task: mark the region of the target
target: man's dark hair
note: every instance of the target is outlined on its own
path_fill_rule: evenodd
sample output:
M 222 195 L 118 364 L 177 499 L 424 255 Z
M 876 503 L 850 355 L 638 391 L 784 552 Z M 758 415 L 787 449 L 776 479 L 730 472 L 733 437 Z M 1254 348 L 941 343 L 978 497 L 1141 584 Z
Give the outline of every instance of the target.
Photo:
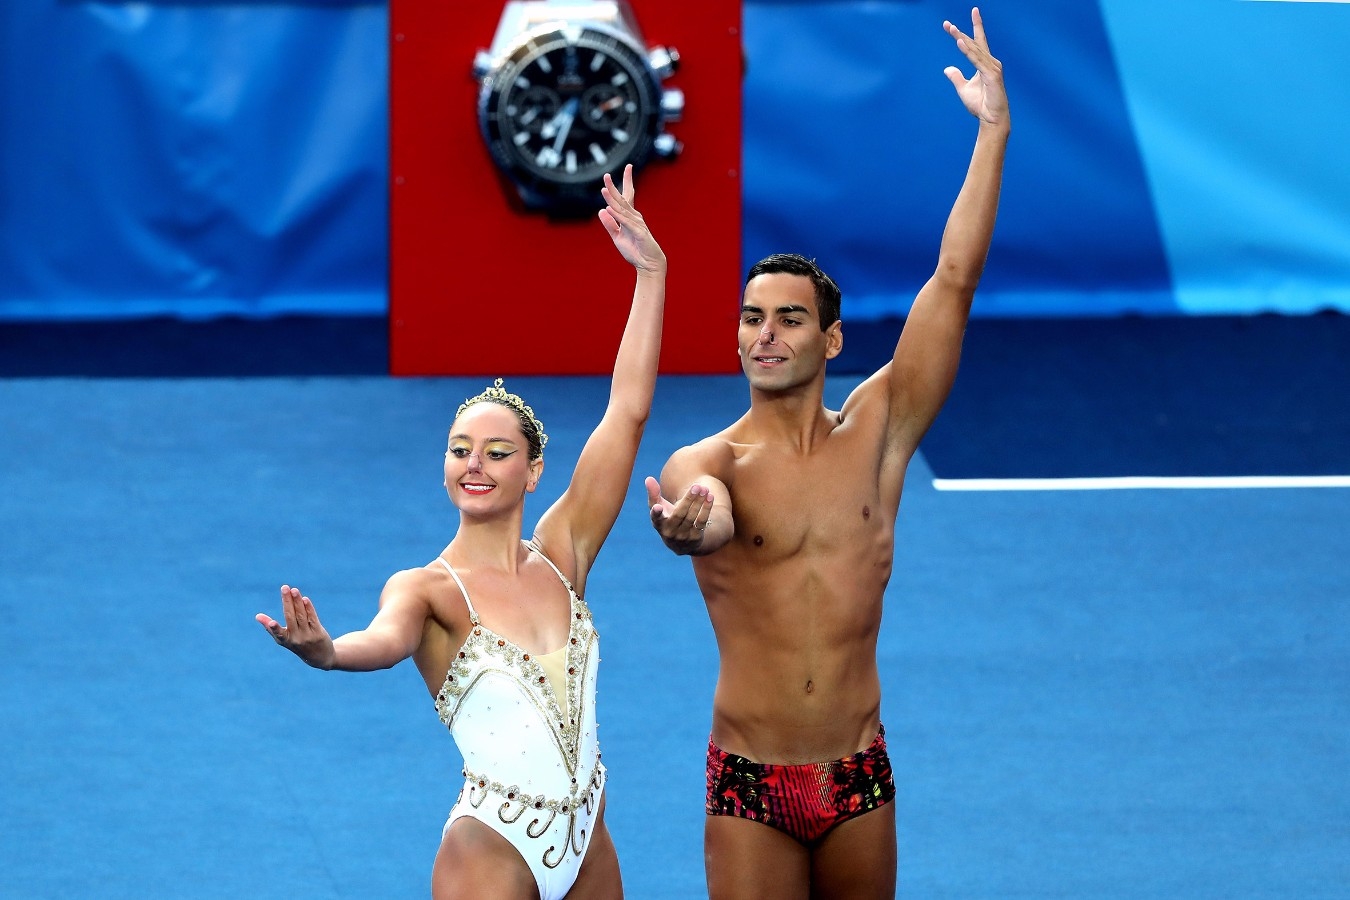
M 785 253 L 771 255 L 754 264 L 747 274 L 746 283 L 760 275 L 782 273 L 807 277 L 812 283 L 820 320 L 820 327 L 823 332 L 841 317 L 841 291 L 835 282 L 814 261 L 798 254 Z

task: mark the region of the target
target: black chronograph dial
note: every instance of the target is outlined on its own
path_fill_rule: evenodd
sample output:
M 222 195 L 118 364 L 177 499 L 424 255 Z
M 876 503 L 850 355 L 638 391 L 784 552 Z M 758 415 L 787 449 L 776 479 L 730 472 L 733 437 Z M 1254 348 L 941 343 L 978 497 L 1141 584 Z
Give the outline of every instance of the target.
M 651 154 L 653 142 L 661 127 L 661 89 L 646 60 L 624 41 L 597 27 L 565 26 L 539 33 L 520 43 L 484 84 L 480 94 L 480 117 L 487 145 L 499 168 L 519 185 L 527 200 L 556 209 L 592 210 L 600 204 L 599 190 L 604 172 L 617 176 L 628 162 L 641 166 Z

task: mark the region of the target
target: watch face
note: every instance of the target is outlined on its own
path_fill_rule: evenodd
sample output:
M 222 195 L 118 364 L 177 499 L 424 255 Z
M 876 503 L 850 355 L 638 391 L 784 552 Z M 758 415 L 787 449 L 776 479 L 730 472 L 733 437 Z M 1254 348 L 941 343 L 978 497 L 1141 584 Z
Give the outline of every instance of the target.
M 496 163 L 540 205 L 576 205 L 594 208 L 601 204 L 599 190 L 603 173 L 619 174 L 626 163 L 642 164 L 651 153 L 652 142 L 660 127 L 659 87 L 645 60 L 625 42 L 595 27 L 566 26 L 534 36 L 522 43 L 484 83 L 480 101 L 480 115 L 487 143 Z

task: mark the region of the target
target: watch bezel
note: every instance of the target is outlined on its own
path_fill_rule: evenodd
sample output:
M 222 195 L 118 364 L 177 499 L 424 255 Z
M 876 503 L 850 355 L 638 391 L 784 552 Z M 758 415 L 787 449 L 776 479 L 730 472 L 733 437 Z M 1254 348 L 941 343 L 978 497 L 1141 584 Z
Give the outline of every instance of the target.
M 497 169 L 516 186 L 526 207 L 581 212 L 597 209 L 602 203 L 599 193 L 604 171 L 616 177 L 629 162 L 639 169 L 654 156 L 656 139 L 663 131 L 667 117 L 662 106 L 663 91 L 659 75 L 651 68 L 646 48 L 636 43 L 629 34 L 602 21 L 546 21 L 520 34 L 494 62 L 481 82 L 478 98 L 478 117 L 481 134 Z M 593 35 L 606 42 L 606 46 L 597 47 L 616 59 L 634 77 L 640 108 L 635 116 L 641 127 L 629 153 L 590 179 L 550 179 L 536 168 L 525 163 L 503 137 L 499 112 L 501 103 L 517 73 L 560 42 L 580 44 Z

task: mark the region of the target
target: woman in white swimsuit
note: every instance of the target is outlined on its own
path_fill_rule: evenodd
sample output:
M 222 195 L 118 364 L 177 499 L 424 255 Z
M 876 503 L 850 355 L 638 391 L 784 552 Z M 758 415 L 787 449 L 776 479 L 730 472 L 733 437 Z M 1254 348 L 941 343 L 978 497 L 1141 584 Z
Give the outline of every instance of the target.
M 461 517 L 455 537 L 429 565 L 393 574 L 382 591 L 379 610 L 367 628 L 331 639 L 320 623 L 311 600 L 294 587 L 281 587 L 285 626 L 263 613 L 256 616 L 277 642 L 316 668 L 363 671 L 386 668 L 412 656 L 465 760 L 463 787 L 446 823 L 431 877 L 434 898 L 606 898 L 623 896 L 617 854 L 603 819 L 605 774 L 596 738 L 594 705 L 598 639 L 584 600 L 587 575 L 625 499 L 655 386 L 665 293 L 666 258 L 634 206 L 631 166 L 625 170 L 621 192 L 606 175 L 600 218 L 621 255 L 638 270 L 632 305 L 617 355 L 608 407 L 581 453 L 567 490 L 541 517 L 529 541 L 523 540 L 524 500 L 543 474 L 544 428 L 529 406 L 498 383 L 460 406 L 450 430 L 444 469 L 447 490 Z

